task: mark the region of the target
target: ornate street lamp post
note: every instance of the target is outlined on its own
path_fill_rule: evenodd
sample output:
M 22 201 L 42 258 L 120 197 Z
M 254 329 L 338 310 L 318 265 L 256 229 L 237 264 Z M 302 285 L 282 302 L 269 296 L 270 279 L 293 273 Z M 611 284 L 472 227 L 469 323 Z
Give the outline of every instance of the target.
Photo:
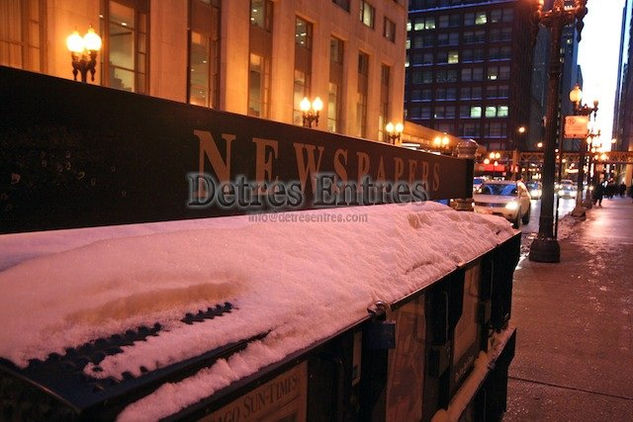
M 96 59 L 98 51 L 101 49 L 102 41 L 98 34 L 96 34 L 94 30 L 91 25 L 88 31 L 82 38 L 76 29 L 68 38 L 67 36 L 66 45 L 71 54 L 74 80 L 77 81 L 77 74 L 81 73 L 81 81 L 87 83 L 87 73 L 91 72 L 91 80 L 94 81 L 94 75 L 96 71 Z
M 560 60 L 560 51 L 562 30 L 567 25 L 576 23 L 576 27 L 580 38 L 580 33 L 584 25 L 582 21 L 587 12 L 586 4 L 588 0 L 574 0 L 571 7 L 566 7 L 564 0 L 555 0 L 551 10 L 543 12 L 544 0 L 538 0 L 536 15 L 537 21 L 549 29 L 551 34 L 551 42 L 549 56 L 549 72 L 547 106 L 547 112 L 545 122 L 545 133 L 544 156 L 542 178 L 542 191 L 541 210 L 538 235 L 531 245 L 529 256 L 530 261 L 555 263 L 560 261 L 560 247 L 553 231 L 554 215 L 555 152 L 557 136 L 558 110 L 558 96 L 562 68 Z
M 302 111 L 303 125 L 304 127 L 311 128 L 314 121 L 316 126 L 318 125 L 320 112 L 323 108 L 323 104 L 322 100 L 317 96 L 314 101 L 310 102 L 310 100 L 305 96 L 300 103 L 300 110 Z
M 589 145 L 585 145 L 583 141 L 579 149 L 579 160 L 578 169 L 577 188 L 576 205 L 571 214 L 578 217 L 584 216 L 586 205 L 583 207 L 584 175 L 585 153 Z M 581 106 L 582 92 L 579 85 L 577 83 L 571 93 L 570 91 L 569 97 L 574 106 L 574 115 L 591 116 L 593 113 L 593 119 L 595 120 L 597 115 L 599 102 L 596 98 L 593 103 L 593 108 L 585 104 Z M 591 193 L 588 185 L 585 202 L 591 208 Z M 591 139 L 589 134 L 587 140 Z M 590 172 L 590 168 L 588 166 L 588 172 Z
M 391 144 L 396 145 L 399 140 L 401 139 L 401 135 L 403 131 L 403 125 L 402 123 L 398 123 L 394 125 L 391 121 L 385 126 L 386 132 L 387 130 L 387 135 Z

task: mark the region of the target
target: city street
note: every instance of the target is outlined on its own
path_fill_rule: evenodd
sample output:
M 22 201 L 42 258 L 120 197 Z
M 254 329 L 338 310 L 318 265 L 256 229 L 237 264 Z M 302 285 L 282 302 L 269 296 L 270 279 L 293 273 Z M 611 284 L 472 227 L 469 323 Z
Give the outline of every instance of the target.
M 602 208 L 594 208 L 587 213 L 587 220 L 574 225 L 566 239 L 561 240 L 561 262 L 557 264 L 534 263 L 524 259 L 516 270 L 513 293 L 512 324 L 517 327 L 517 349 L 509 374 L 508 409 L 503 421 L 584 421 L 629 420 L 633 410 L 633 356 L 632 314 L 633 294 L 633 206 L 630 198 L 604 199 Z
M 523 234 L 524 238 L 528 235 L 532 233 L 538 233 L 539 227 L 539 221 L 541 206 L 541 200 L 531 200 L 531 215 L 529 224 L 521 226 L 521 230 Z M 573 210 L 575 206 L 575 199 L 569 198 L 561 198 L 559 204 L 559 218 L 562 218 Z

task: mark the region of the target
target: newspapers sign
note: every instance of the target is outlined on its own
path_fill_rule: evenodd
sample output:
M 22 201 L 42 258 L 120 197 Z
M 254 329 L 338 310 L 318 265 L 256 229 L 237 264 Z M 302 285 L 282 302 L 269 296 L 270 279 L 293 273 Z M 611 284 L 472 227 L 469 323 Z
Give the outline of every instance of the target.
M 567 116 L 565 119 L 565 128 L 564 132 L 565 136 L 565 139 L 583 139 L 587 137 L 588 133 L 588 126 L 589 120 L 588 116 Z

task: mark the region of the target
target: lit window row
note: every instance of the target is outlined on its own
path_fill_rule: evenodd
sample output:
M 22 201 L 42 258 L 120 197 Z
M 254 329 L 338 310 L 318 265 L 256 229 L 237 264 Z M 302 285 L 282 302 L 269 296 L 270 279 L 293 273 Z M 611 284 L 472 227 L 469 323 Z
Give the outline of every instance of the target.
M 424 16 L 411 19 L 407 24 L 407 31 L 419 31 L 432 30 L 438 28 L 446 28 L 467 26 L 482 25 L 489 23 L 499 23 L 503 22 L 507 23 L 512 22 L 514 13 L 513 9 L 508 8 L 506 9 L 496 9 L 489 11 L 468 12 L 463 14 L 441 15 L 437 17 L 433 16 Z

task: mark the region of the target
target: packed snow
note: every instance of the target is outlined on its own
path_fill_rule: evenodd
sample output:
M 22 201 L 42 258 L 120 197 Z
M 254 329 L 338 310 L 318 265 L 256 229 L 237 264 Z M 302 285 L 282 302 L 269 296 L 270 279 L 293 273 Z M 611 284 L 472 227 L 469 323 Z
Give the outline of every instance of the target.
M 426 286 L 502 243 L 516 233 L 504 218 L 456 211 L 434 202 L 420 203 L 336 209 L 336 213 L 368 216 L 365 223 L 253 223 L 247 216 L 143 225 L 0 236 L 0 322 L 0 355 L 23 367 L 33 358 L 44 359 L 52 352 L 64 354 L 65 349 L 143 325 L 162 324 L 166 330 L 101 361 L 99 373 L 89 364 L 83 371 L 93 376 L 121 378 L 124 371 L 139 375 L 141 365 L 151 370 L 190 358 L 227 343 L 269 331 L 265 339 L 253 342 L 244 350 L 179 383 L 165 385 L 147 397 L 129 406 L 120 416 L 119 420 L 154 420 L 173 413 L 262 368 L 360 321 L 367 315 L 367 306 L 379 300 L 390 303 Z M 237 308 L 225 316 L 188 325 L 179 321 L 188 312 L 194 313 L 227 300 Z M 301 211 L 316 214 L 333 210 Z

